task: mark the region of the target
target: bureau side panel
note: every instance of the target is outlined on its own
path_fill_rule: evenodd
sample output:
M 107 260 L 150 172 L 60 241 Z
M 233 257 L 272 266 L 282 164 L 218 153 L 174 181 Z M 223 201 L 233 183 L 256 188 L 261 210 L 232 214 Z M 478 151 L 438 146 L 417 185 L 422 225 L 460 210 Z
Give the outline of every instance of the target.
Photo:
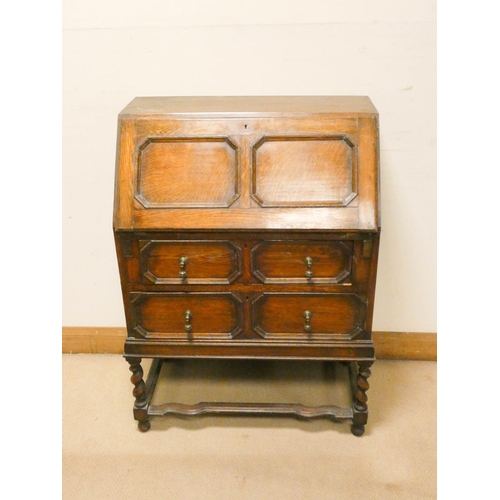
M 359 190 L 359 228 L 370 228 L 376 232 L 380 226 L 379 217 L 379 150 L 378 117 L 376 116 L 359 118 L 359 173 L 360 177 Z
M 372 332 L 372 328 L 375 299 L 376 282 L 378 266 L 378 257 L 380 241 L 380 233 L 378 233 L 373 235 L 373 240 L 371 250 L 368 285 L 368 299 L 366 317 L 366 330 L 371 336 Z
M 133 228 L 133 200 L 134 178 L 136 158 L 136 129 L 134 120 L 120 118 L 118 122 L 117 152 L 116 159 L 113 227 L 126 230 Z

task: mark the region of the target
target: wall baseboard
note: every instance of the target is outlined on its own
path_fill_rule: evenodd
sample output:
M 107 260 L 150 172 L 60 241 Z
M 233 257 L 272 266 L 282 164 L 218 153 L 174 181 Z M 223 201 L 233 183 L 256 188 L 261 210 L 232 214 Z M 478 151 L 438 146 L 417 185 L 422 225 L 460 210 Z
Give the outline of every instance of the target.
M 429 360 L 437 361 L 437 333 L 399 332 L 378 332 L 373 332 L 373 337 L 377 359 Z M 102 353 L 123 354 L 123 347 L 126 336 L 126 328 L 122 327 L 62 327 L 62 353 Z

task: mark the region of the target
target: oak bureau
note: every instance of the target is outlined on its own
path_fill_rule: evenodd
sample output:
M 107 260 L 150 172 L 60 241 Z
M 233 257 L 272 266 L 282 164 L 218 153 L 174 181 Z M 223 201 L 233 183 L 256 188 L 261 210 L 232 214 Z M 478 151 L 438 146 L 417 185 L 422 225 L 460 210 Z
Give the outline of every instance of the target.
M 378 113 L 368 97 L 314 96 L 280 97 L 137 97 L 119 115 L 113 225 L 128 333 L 123 352 L 132 373 L 135 418 L 141 431 L 150 429 L 150 416 L 172 414 L 230 413 L 271 414 L 350 421 L 354 435 L 362 436 L 367 420 L 367 381 L 375 356 L 371 335 L 380 230 Z M 164 358 L 219 358 L 339 361 L 349 366 L 352 390 L 352 405 L 346 409 L 338 406 L 305 406 L 300 404 L 213 402 L 184 405 L 176 403 L 153 405 L 151 400 Z M 142 358 L 154 358 L 147 380 L 143 380 Z

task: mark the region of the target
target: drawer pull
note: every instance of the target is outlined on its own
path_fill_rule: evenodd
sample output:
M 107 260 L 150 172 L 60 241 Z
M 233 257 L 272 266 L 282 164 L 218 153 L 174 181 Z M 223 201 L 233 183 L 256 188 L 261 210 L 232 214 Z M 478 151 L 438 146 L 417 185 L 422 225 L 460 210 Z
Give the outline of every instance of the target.
M 187 333 L 191 332 L 192 328 L 191 322 L 192 316 L 192 314 L 190 310 L 186 310 L 184 314 L 185 314 L 185 330 Z
M 179 258 L 179 263 L 180 267 L 179 276 L 183 279 L 185 279 L 187 276 L 187 272 L 185 269 L 188 258 L 184 256 L 183 256 Z
M 305 319 L 304 330 L 307 332 L 311 331 L 311 323 L 310 325 L 312 314 L 310 311 L 306 310 L 307 311 L 304 311 L 303 315 Z
M 307 268 L 305 275 L 307 278 L 311 278 L 313 277 L 313 273 L 312 268 L 313 261 L 312 257 L 308 256 L 304 259 L 304 263 L 306 264 Z

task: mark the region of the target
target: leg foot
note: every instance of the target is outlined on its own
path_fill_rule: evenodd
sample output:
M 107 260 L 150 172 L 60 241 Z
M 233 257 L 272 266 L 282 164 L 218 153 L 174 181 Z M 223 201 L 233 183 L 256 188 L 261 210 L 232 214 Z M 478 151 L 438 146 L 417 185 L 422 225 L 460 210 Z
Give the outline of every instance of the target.
M 146 421 L 139 421 L 138 423 L 138 427 L 141 432 L 146 432 L 150 429 L 151 425 L 150 421 L 148 420 L 144 420 Z
M 356 424 L 351 426 L 351 430 L 352 434 L 358 437 L 362 436 L 363 435 L 365 431 L 365 427 L 364 425 Z

